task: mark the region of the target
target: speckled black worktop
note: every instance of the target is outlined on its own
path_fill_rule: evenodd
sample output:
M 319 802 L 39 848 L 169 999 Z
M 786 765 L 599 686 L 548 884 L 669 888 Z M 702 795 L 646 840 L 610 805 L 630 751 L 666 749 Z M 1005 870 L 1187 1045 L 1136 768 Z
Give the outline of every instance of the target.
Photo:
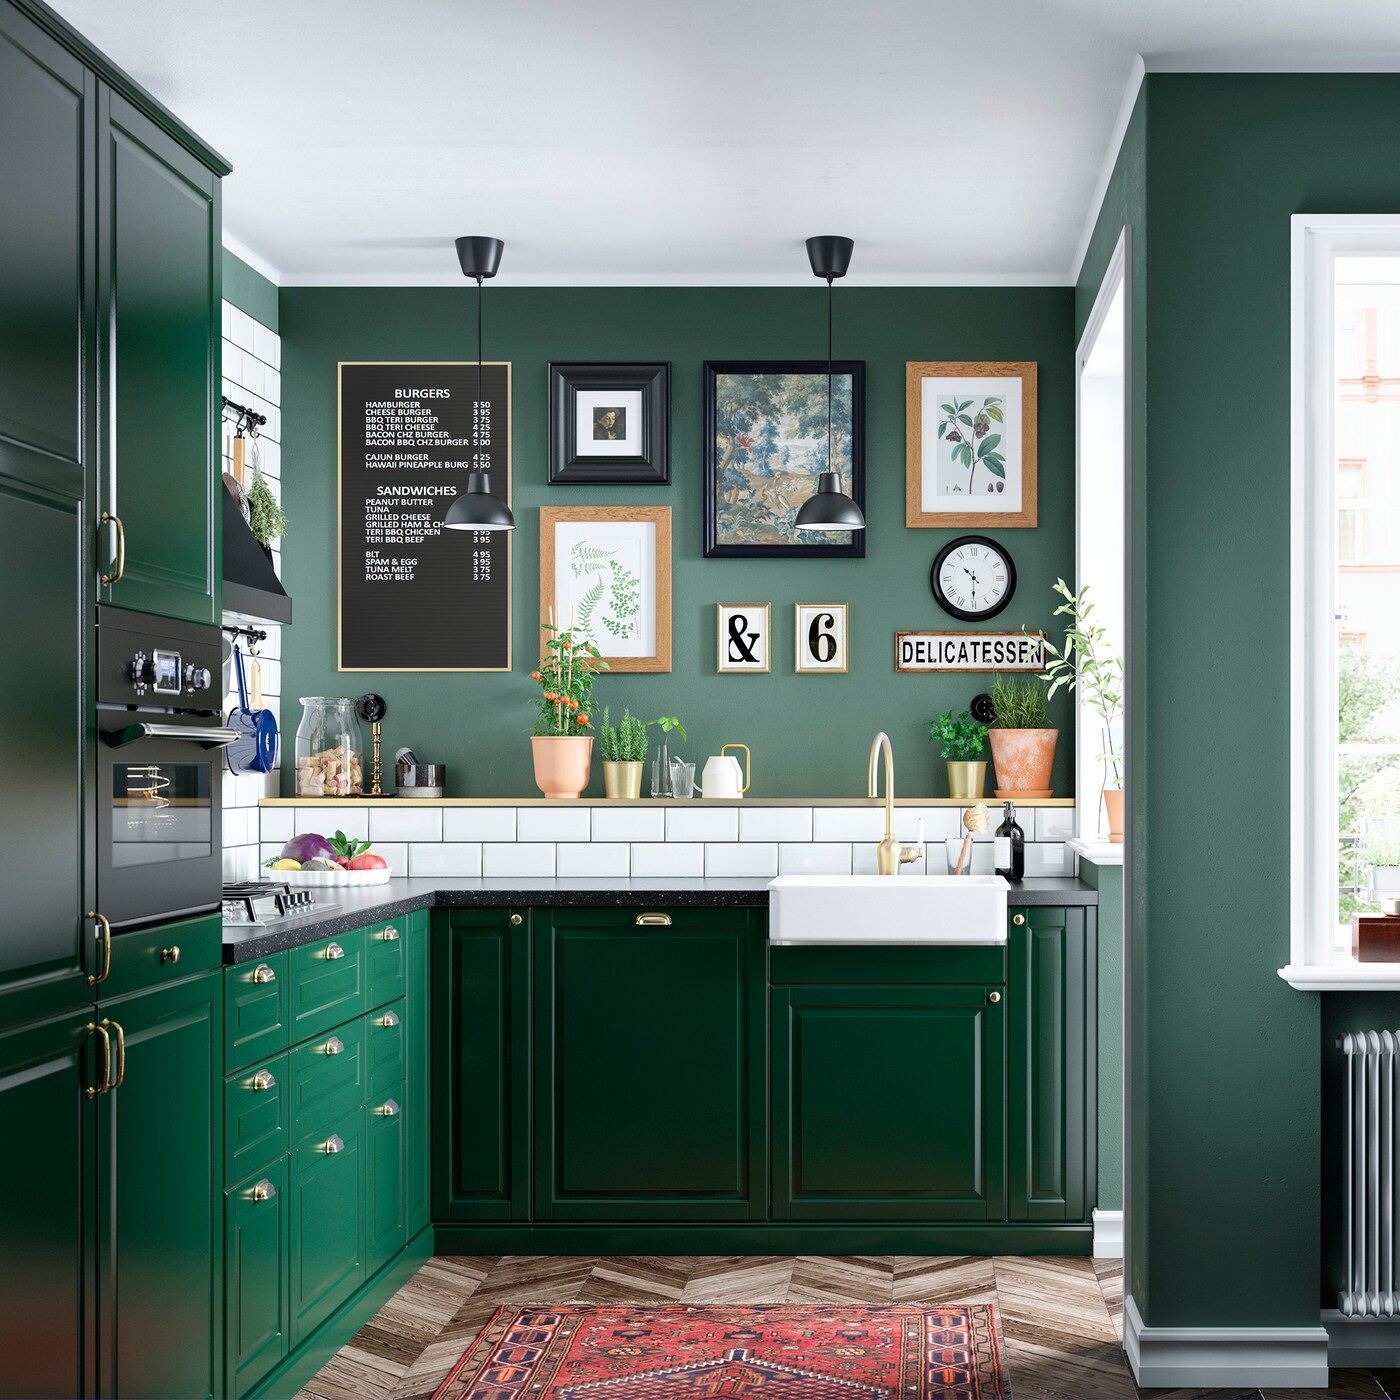
M 589 906 L 768 907 L 768 877 L 752 878 L 463 878 L 392 878 L 386 886 L 324 890 L 324 898 L 339 905 L 269 929 L 226 927 L 224 935 L 224 963 L 237 964 L 420 909 L 462 907 L 584 907 Z M 1030 877 L 1010 887 L 1008 902 L 1013 906 L 1084 906 L 1097 904 L 1098 892 L 1086 882 L 1074 877 Z

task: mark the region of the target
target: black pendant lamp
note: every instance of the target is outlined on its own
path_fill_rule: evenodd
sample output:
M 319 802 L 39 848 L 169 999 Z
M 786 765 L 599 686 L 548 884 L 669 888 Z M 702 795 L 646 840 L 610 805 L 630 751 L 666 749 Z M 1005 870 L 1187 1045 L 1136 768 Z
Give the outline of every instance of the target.
M 479 531 L 513 530 L 516 526 L 514 516 L 506 503 L 491 492 L 489 472 L 475 469 L 468 475 L 465 493 L 454 500 L 444 517 L 444 527 L 449 529 Z M 462 272 L 476 281 L 478 344 L 476 384 L 476 401 L 481 400 L 481 369 L 483 357 L 482 320 L 482 281 L 496 275 L 504 245 L 502 239 L 465 235 L 456 239 L 455 244 Z
M 827 235 L 807 238 L 806 247 L 813 274 L 826 280 L 828 291 L 828 468 L 819 475 L 816 493 L 799 508 L 794 523 L 797 530 L 817 531 L 865 529 L 866 523 L 862 511 L 852 498 L 843 493 L 840 475 L 834 464 L 834 429 L 832 379 L 832 282 L 847 273 L 854 245 L 851 238 Z

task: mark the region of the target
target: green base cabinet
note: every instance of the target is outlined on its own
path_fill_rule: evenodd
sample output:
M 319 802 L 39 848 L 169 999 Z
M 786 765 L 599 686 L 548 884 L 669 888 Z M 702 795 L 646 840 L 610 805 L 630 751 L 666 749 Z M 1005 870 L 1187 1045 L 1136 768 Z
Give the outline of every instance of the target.
M 407 1230 L 410 1239 L 431 1221 L 431 1145 L 430 1122 L 432 1059 L 428 977 L 430 932 L 430 915 L 426 909 L 407 915 L 406 981 L 403 1018 L 404 1026 L 405 1084 L 404 1093 L 406 1158 L 405 1162 Z
M 324 1132 L 306 1140 L 292 1152 L 290 1165 L 291 1225 L 289 1239 L 293 1345 L 300 1344 L 366 1279 L 363 1215 L 365 1188 L 363 1109 L 359 1108 L 329 1124 Z
M 250 1391 L 287 1355 L 290 1343 L 290 1306 L 286 1265 L 288 1254 L 288 1217 L 287 1164 L 284 1156 L 224 1194 L 226 1299 L 224 1331 L 226 1364 L 225 1393 L 236 1400 Z
M 408 1236 L 405 1185 L 406 1150 L 403 1112 L 404 1086 L 399 1082 L 389 1093 L 366 1108 L 366 1250 L 369 1273 L 377 1271 L 405 1245 Z

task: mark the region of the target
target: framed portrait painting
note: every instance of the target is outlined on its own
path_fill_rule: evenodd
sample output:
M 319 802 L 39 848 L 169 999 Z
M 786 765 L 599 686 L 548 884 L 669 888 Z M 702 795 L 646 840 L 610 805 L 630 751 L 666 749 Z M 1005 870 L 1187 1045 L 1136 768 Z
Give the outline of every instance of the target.
M 671 510 L 667 508 L 623 507 L 540 508 L 540 623 L 553 619 L 555 625 L 595 644 L 613 672 L 669 672 L 671 668 Z
M 865 530 L 806 532 L 795 529 L 796 512 L 816 490 L 818 475 L 828 467 L 828 381 L 826 361 L 707 361 L 704 365 L 704 557 L 865 557 Z M 831 382 L 832 464 L 841 475 L 844 491 L 864 510 L 864 361 L 834 361 Z
M 1037 362 L 907 362 L 906 371 L 906 526 L 938 528 L 1034 528 L 1037 524 Z
M 670 363 L 626 363 L 584 364 L 549 363 L 550 484 L 597 483 L 628 484 L 667 484 L 670 478 L 669 449 Z

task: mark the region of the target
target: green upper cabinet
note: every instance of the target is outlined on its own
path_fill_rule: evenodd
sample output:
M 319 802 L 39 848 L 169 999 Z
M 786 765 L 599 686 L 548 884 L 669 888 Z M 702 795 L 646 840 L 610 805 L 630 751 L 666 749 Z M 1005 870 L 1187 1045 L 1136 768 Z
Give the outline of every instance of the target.
M 220 481 L 215 408 L 219 387 L 221 240 L 220 185 L 213 172 L 119 95 L 104 86 L 100 88 L 99 199 L 99 377 L 104 430 L 101 444 L 99 510 L 121 520 L 99 530 L 98 573 L 114 577 L 120 534 L 125 536 L 121 579 L 102 589 L 101 599 L 124 607 L 197 622 L 218 623 L 220 615 Z
M 998 986 L 777 987 L 773 993 L 773 1214 L 776 1219 L 850 1221 L 988 1221 L 1004 1219 L 1003 1154 L 1005 998 Z
M 746 909 L 558 909 L 539 915 L 535 947 L 535 1217 L 544 1220 L 745 1220 L 765 1217 L 765 932 L 762 920 Z

